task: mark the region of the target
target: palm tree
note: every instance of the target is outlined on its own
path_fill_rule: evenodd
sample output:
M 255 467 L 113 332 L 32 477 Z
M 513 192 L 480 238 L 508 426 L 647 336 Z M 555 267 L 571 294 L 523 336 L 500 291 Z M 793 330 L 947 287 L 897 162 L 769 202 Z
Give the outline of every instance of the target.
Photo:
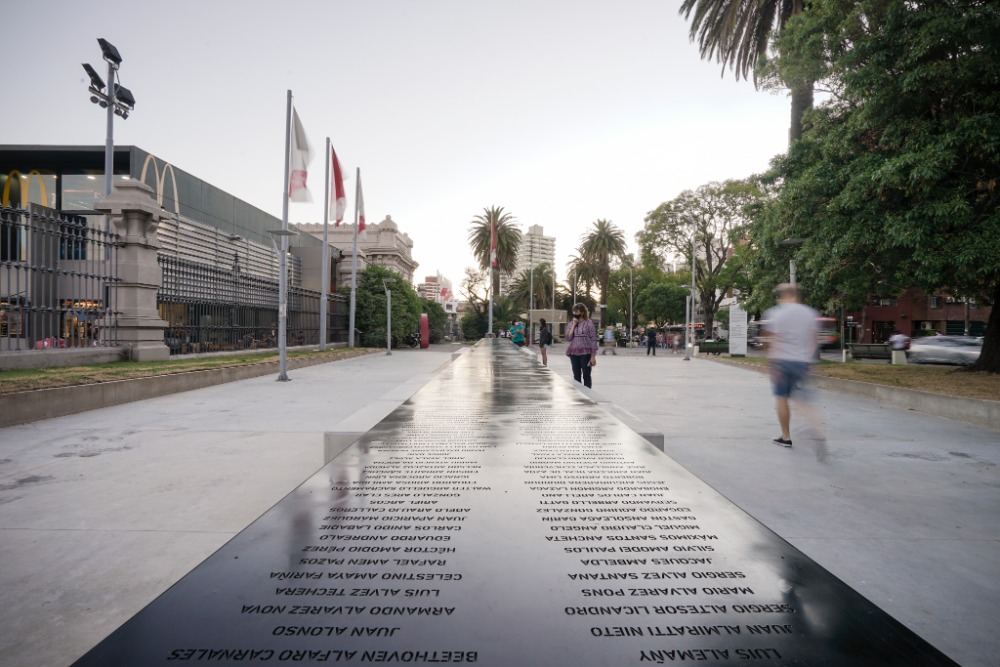
M 767 51 L 769 40 L 773 32 L 780 31 L 791 17 L 804 11 L 804 0 L 683 0 L 679 13 L 687 19 L 693 14 L 690 32 L 691 40 L 699 43 L 702 59 L 714 58 L 723 65 L 723 71 L 727 65 L 735 72 L 737 78 L 747 78 Z M 791 123 L 789 131 L 789 144 L 801 138 L 803 113 L 813 106 L 813 81 L 791 83 Z
M 518 308 L 525 309 L 529 308 L 531 304 L 531 294 L 534 294 L 534 309 L 549 308 L 552 301 L 552 272 L 548 263 L 540 263 L 533 269 L 525 269 L 514 278 L 507 295 Z
M 510 275 L 516 268 L 518 250 L 521 242 L 521 233 L 515 222 L 516 218 L 511 213 L 504 213 L 503 207 L 492 206 L 484 209 L 484 213 L 473 218 L 468 239 L 474 255 L 481 269 L 488 270 L 490 266 L 492 235 L 495 227 L 497 246 L 497 267 L 493 270 L 492 293 L 495 302 L 499 296 L 500 292 L 500 272 Z
M 572 295 L 590 295 L 594 284 L 598 282 L 598 274 L 595 265 L 591 264 L 587 259 L 579 255 L 575 255 L 571 257 L 568 268 L 567 282 L 566 283 Z
M 609 221 L 601 218 L 593 223 L 593 229 L 584 236 L 580 248 L 580 256 L 592 265 L 597 275 L 597 281 L 600 289 L 601 303 L 607 304 L 608 290 L 612 259 L 623 259 L 626 249 L 624 232 Z M 605 313 L 601 312 L 601 326 L 605 325 Z

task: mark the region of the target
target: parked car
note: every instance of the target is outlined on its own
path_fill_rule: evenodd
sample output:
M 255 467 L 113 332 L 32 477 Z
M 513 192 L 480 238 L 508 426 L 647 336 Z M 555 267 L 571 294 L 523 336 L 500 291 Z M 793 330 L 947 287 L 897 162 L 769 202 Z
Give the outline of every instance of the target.
M 912 363 L 932 363 L 970 365 L 978 359 L 982 350 L 983 340 L 979 338 L 966 336 L 932 336 L 911 340 L 909 349 L 906 353 L 907 360 Z

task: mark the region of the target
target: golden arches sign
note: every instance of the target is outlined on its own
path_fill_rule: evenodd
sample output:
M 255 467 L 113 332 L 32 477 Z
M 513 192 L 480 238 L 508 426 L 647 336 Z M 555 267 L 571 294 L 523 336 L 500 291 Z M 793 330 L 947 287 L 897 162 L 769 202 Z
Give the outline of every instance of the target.
M 14 178 L 21 179 L 28 181 L 20 187 L 20 206 L 25 209 L 29 203 L 30 197 L 30 190 L 33 179 L 37 176 L 38 180 L 42 205 L 48 205 L 48 196 L 44 181 L 43 175 L 37 170 L 31 170 L 26 176 L 17 170 L 13 170 L 8 173 L 3 190 L 2 197 L 2 206 L 9 206 L 11 186 Z
M 148 169 L 150 162 L 153 164 L 156 183 L 156 201 L 162 208 L 164 196 L 164 186 L 167 173 L 169 171 L 171 177 L 173 193 L 174 209 L 175 213 L 180 214 L 177 185 L 175 173 L 171 164 L 165 163 L 161 174 L 157 161 L 153 155 L 147 154 L 139 179 L 141 183 L 145 183 Z

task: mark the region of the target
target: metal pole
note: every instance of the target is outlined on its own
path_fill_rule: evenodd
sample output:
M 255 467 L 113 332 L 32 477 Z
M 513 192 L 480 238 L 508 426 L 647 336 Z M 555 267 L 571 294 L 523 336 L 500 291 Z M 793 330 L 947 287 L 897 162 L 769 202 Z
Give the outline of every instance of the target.
M 634 317 L 633 294 L 633 268 L 630 262 L 629 266 L 630 272 L 630 290 L 629 313 L 629 347 L 631 347 L 634 334 Z
M 359 212 L 358 209 L 358 201 L 360 193 L 360 167 L 356 167 L 356 186 L 354 227 L 352 251 L 352 270 L 349 315 L 349 348 L 355 347 L 355 328 L 357 269 Z
M 689 294 L 685 299 L 687 327 L 691 327 L 691 302 L 692 298 Z M 688 343 L 688 334 L 686 330 L 684 334 L 685 346 L 685 350 L 684 361 L 690 361 L 690 346 Z
M 288 381 L 286 351 L 287 291 L 287 281 L 286 259 L 288 244 L 288 236 L 283 234 L 281 238 L 279 257 L 279 313 L 278 324 L 279 372 L 277 381 Z M 285 146 L 285 163 L 283 187 L 283 203 L 282 232 L 288 232 L 288 223 L 290 160 L 290 144 L 292 101 L 292 92 L 289 88 L 287 92 Z
M 321 283 L 322 281 L 320 311 L 320 340 L 319 349 L 325 352 L 327 340 L 327 327 L 329 272 L 329 253 L 328 234 L 330 191 L 331 147 L 331 141 L 327 136 L 325 153 L 326 165 L 323 235 L 322 260 Z
M 794 259 L 789 259 L 789 267 L 790 283 L 794 288 L 796 285 L 796 265 Z
M 386 286 L 387 304 L 387 355 L 391 355 L 391 290 Z
M 528 321 L 528 334 L 527 345 L 530 346 L 532 337 L 532 314 L 534 302 L 533 283 L 533 251 L 529 260 L 531 262 L 529 284 L 529 298 Z
M 490 264 L 488 292 L 488 306 L 489 310 L 488 317 L 488 327 L 487 334 L 488 336 L 492 335 L 493 331 L 493 264 L 491 259 Z

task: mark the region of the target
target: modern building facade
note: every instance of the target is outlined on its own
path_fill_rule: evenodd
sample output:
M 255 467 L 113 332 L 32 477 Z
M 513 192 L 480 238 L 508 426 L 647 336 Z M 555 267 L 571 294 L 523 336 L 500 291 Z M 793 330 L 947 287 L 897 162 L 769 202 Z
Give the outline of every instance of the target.
M 545 236 L 542 225 L 531 225 L 526 233 L 522 234 L 515 271 L 511 276 L 501 274 L 501 292 L 507 292 L 510 286 L 522 273 L 542 264 L 547 264 L 551 267 L 555 266 L 556 241 L 554 237 Z
M 95 203 L 104 199 L 104 146 L 0 146 L 0 187 L 3 216 L 0 231 L 0 323 L 0 348 L 88 346 L 110 343 L 101 337 L 115 311 L 113 283 L 114 244 L 103 240 L 110 232 L 104 217 L 94 210 Z M 276 342 L 277 312 L 278 254 L 269 232 L 281 229 L 281 220 L 134 146 L 117 146 L 113 151 L 114 185 L 135 181 L 149 186 L 160 212 L 157 259 L 164 273 L 158 299 L 160 315 L 170 325 L 163 335 L 173 354 L 274 346 Z M 312 342 L 318 332 L 322 243 L 306 233 L 289 237 L 289 344 Z M 332 299 L 328 330 L 347 339 L 344 307 Z M 331 247 L 330 262 L 335 267 L 341 253 Z M 330 293 L 336 290 L 336 272 L 331 271 Z

